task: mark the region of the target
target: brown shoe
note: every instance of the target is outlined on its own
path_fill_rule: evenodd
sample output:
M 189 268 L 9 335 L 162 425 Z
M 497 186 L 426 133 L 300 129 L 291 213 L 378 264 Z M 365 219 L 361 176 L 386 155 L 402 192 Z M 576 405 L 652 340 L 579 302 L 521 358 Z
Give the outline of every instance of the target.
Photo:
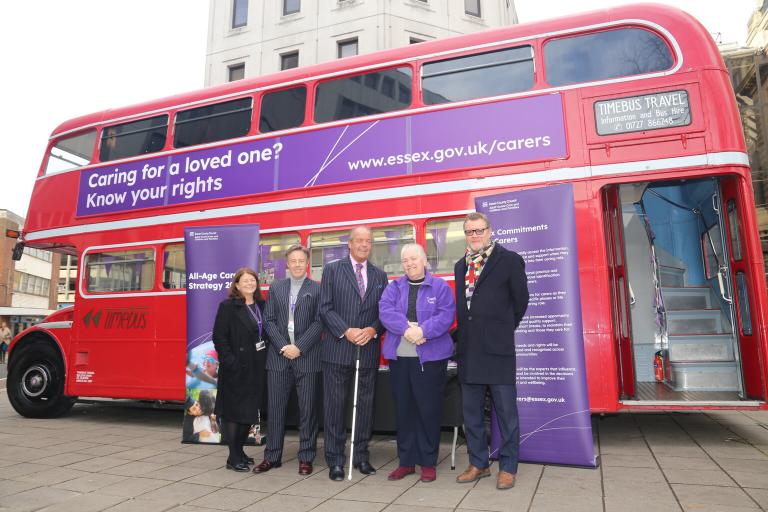
M 505 471 L 500 470 L 498 474 L 496 488 L 500 490 L 504 490 L 512 488 L 515 486 L 516 476 L 515 474 Z
M 312 462 L 304 461 L 299 461 L 299 465 L 298 474 L 301 475 L 310 475 L 313 471 L 313 466 Z
M 257 474 L 264 473 L 272 469 L 281 467 L 281 462 L 271 462 L 266 459 L 264 459 L 260 464 L 254 467 L 252 471 Z
M 456 483 L 469 483 L 474 482 L 482 478 L 490 476 L 490 469 L 488 468 L 481 469 L 474 466 L 475 465 L 470 464 L 466 470 L 456 478 Z

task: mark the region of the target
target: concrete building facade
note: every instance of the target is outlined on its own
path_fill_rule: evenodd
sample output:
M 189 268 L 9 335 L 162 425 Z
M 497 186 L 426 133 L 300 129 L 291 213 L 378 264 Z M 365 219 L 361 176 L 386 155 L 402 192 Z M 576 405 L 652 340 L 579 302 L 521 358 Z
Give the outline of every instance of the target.
M 2 239 L 0 243 L 0 320 L 9 324 L 14 335 L 33 324 L 38 323 L 57 308 L 57 288 L 52 284 L 57 282 L 60 255 L 33 248 L 25 248 L 20 261 L 12 260 L 12 250 L 16 241 L 5 236 L 6 229 L 20 230 L 25 219 L 7 210 L 0 210 L 0 224 Z
M 242 78 L 269 74 L 285 69 L 324 62 L 343 57 L 397 47 L 434 39 L 512 25 L 518 22 L 513 0 L 211 0 L 210 7 L 205 82 L 206 87 Z

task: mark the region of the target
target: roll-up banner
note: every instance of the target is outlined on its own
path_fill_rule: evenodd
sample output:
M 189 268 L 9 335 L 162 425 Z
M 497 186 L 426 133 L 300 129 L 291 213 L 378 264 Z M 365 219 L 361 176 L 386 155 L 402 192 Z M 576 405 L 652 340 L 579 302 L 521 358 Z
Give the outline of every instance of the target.
M 259 254 L 259 225 L 232 225 L 185 228 L 185 250 L 187 286 L 186 300 L 187 316 L 186 398 L 182 439 L 186 443 L 222 443 L 218 421 L 213 412 L 216 398 L 219 360 L 212 341 L 212 331 L 218 304 L 228 296 L 228 291 L 234 275 L 239 268 L 249 267 L 257 271 Z M 255 425 L 248 441 L 258 444 L 260 435 Z
M 597 463 L 593 443 L 587 388 L 583 341 L 573 190 L 570 183 L 476 198 L 476 210 L 488 215 L 493 231 L 492 238 L 505 247 L 520 254 L 525 261 L 530 297 L 528 309 L 515 334 L 516 346 L 518 407 L 520 420 L 520 459 L 524 461 L 595 467 Z M 498 423 L 491 422 L 491 457 L 498 453 L 500 439 Z

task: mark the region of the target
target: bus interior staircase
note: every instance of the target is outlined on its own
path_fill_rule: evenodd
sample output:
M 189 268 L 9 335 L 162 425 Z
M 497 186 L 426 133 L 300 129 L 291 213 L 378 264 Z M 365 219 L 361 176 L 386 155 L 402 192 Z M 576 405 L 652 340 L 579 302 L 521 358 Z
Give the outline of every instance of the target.
M 735 352 L 730 319 L 721 309 L 720 303 L 709 286 L 691 286 L 686 283 L 686 268 L 660 264 L 659 269 L 661 291 L 665 307 L 668 339 L 668 370 L 665 383 L 676 391 L 739 391 L 739 367 Z

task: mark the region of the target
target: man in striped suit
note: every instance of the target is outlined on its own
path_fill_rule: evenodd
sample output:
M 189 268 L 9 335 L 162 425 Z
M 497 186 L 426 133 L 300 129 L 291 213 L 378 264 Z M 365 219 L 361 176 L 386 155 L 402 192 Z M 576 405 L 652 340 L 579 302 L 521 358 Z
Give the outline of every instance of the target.
M 264 316 L 265 328 L 269 341 L 266 366 L 268 381 L 268 429 L 267 444 L 262 462 L 254 468 L 253 473 L 263 473 L 281 465 L 285 427 L 286 409 L 291 391 L 295 385 L 299 403 L 299 474 L 308 475 L 312 473 L 318 432 L 318 415 L 316 398 L 320 383 L 320 342 L 322 325 L 319 314 L 320 285 L 306 276 L 309 251 L 301 245 L 294 245 L 287 250 L 286 255 L 289 277 L 271 285 Z
M 344 449 L 346 441 L 345 410 L 351 381 L 354 377 L 356 356 L 360 354 L 360 367 L 356 426 L 354 435 L 353 464 L 362 473 L 368 475 L 376 473 L 369 461 L 368 443 L 372 432 L 374 388 L 380 353 L 379 336 L 384 332 L 378 316 L 379 300 L 388 282 L 386 273 L 368 261 L 373 242 L 371 230 L 363 225 L 351 230 L 349 242 L 349 256 L 330 263 L 323 268 L 320 312 L 325 329 L 322 343 L 325 453 L 330 479 L 339 481 L 344 479 Z

